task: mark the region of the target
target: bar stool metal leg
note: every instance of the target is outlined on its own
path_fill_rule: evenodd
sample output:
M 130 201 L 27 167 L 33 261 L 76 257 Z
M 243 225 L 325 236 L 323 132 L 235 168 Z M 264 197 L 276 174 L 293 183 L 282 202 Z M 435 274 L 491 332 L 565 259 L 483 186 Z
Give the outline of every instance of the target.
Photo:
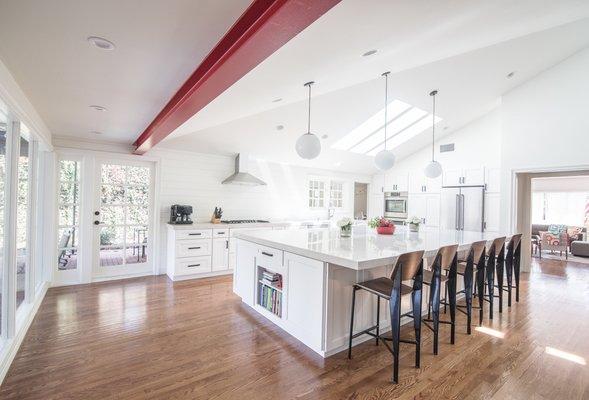
M 352 353 L 352 341 L 353 337 L 354 317 L 355 306 L 356 294 L 358 288 L 355 284 L 353 287 L 352 298 L 351 318 L 350 327 L 349 342 L 348 355 L 348 359 L 351 359 Z
M 378 339 L 380 331 L 379 329 L 380 325 L 380 298 L 381 297 L 377 296 L 377 307 L 376 326 L 376 332 L 375 345 L 378 346 L 379 344 L 379 339 Z
M 499 313 L 502 313 L 503 309 L 503 285 L 504 275 L 503 277 L 504 271 L 504 263 L 502 258 L 498 258 L 496 261 L 496 273 L 498 290 L 499 308 Z
M 494 289 L 494 261 L 494 256 L 491 260 L 491 257 L 486 267 L 487 283 L 487 293 L 489 304 L 489 317 L 492 321 L 493 317 Z

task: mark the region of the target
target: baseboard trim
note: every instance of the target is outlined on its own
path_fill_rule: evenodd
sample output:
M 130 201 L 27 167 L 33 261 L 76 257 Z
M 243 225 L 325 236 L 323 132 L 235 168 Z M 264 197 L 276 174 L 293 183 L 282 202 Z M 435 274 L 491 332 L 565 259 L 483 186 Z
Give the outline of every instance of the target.
M 225 270 L 198 274 L 184 275 L 172 276 L 168 275 L 169 278 L 173 281 L 180 281 L 193 279 L 197 279 L 227 275 L 233 274 L 233 269 L 229 269 L 231 270 Z
M 0 352 L 0 385 L 1 385 L 15 357 L 38 310 L 45 296 L 50 285 L 49 282 L 45 282 L 37 293 L 38 293 L 36 300 L 32 303 L 28 314 L 24 319 L 22 324 L 19 330 L 13 338 L 6 340 L 2 349 Z

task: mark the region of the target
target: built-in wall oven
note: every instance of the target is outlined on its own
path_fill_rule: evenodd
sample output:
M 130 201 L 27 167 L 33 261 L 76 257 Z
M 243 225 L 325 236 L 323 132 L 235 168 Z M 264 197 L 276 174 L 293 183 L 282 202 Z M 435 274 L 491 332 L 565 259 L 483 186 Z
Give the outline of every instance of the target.
M 397 221 L 402 222 L 408 218 L 407 209 L 408 211 L 408 192 L 384 192 L 384 217 Z

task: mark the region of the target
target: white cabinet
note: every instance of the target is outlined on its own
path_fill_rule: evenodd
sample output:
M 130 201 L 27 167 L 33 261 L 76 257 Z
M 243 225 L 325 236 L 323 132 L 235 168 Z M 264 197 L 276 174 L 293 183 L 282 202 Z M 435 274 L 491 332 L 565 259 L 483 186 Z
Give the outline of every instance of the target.
M 440 194 L 410 194 L 408 200 L 408 216 L 411 217 L 416 216 L 422 219 L 424 225 L 428 227 L 438 227 L 440 224 Z
M 473 185 L 483 185 L 485 182 L 485 167 L 475 167 L 471 168 L 452 169 L 444 170 L 443 175 L 443 185 L 446 186 Z
M 291 334 L 318 352 L 322 350 L 323 308 L 324 278 L 324 263 L 320 261 L 285 252 L 284 257 L 284 265 L 288 275 L 286 282 L 288 286 L 287 313 L 286 322 Z
M 408 173 L 404 171 L 398 171 L 393 168 L 391 172 L 385 174 L 384 185 L 384 192 L 399 191 L 408 191 Z
M 500 219 L 500 193 L 485 193 L 484 215 L 485 221 L 485 231 L 497 232 L 499 231 Z
M 427 178 L 421 170 L 416 170 L 409 173 L 409 178 L 408 189 L 409 193 L 439 193 L 441 186 L 441 177 L 430 179 L 432 178 Z
M 213 242 L 211 229 L 203 230 L 180 228 L 168 225 L 167 250 L 167 274 L 172 280 L 187 279 L 201 275 L 211 274 L 212 270 L 212 262 L 211 258 Z
M 370 192 L 373 194 L 379 194 L 384 192 L 385 179 L 385 175 L 381 173 L 382 174 L 377 174 L 373 176 L 371 185 L 370 186 Z
M 488 193 L 499 193 L 500 191 L 501 176 L 501 172 L 500 168 L 489 168 L 485 170 L 486 176 L 485 181 L 486 185 L 486 189 Z
M 384 197 L 383 192 L 379 194 L 371 194 L 369 198 L 368 211 L 368 218 L 380 217 L 384 215 Z
M 245 303 L 253 307 L 255 302 L 256 272 L 256 264 L 257 246 L 252 243 L 236 239 L 236 247 L 237 261 L 235 267 L 233 284 L 234 284 L 233 290 Z
M 212 240 L 213 244 L 212 253 L 212 271 L 221 271 L 226 270 L 230 268 L 229 263 L 229 237 L 225 238 L 216 238 Z

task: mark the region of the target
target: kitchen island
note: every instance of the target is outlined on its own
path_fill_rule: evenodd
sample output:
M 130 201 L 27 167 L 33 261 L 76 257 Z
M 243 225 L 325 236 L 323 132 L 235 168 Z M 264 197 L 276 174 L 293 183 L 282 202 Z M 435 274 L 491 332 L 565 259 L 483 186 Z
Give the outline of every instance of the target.
M 320 229 L 244 232 L 235 234 L 237 242 L 233 289 L 243 302 L 299 340 L 321 356 L 326 357 L 346 348 L 348 339 L 352 288 L 352 284 L 378 277 L 390 275 L 392 265 L 400 254 L 420 250 L 425 250 L 424 257 L 433 257 L 441 246 L 459 244 L 459 251 L 467 251 L 473 242 L 504 236 L 498 233 L 424 229 L 417 232 L 410 232 L 404 227 L 398 227 L 394 235 L 379 235 L 367 227 L 359 226 L 352 231 L 352 237 L 341 239 L 338 229 L 330 228 Z M 376 318 L 376 297 L 359 292 L 356 301 L 355 332 L 374 325 Z M 381 332 L 390 329 L 388 305 L 381 302 Z M 355 339 L 354 344 L 371 338 L 365 335 Z M 402 312 L 410 305 L 404 302 Z M 424 291 L 425 300 L 428 294 Z

